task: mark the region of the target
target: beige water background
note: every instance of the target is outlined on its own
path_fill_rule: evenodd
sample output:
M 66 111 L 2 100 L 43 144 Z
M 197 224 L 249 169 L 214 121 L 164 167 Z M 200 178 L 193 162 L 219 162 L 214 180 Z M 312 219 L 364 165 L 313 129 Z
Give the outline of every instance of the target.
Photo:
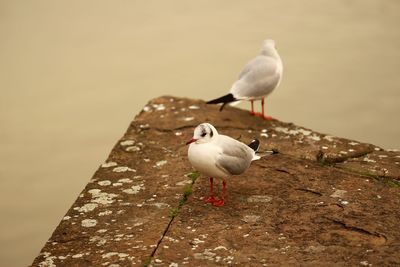
M 226 93 L 244 64 L 259 52 L 261 41 L 269 36 L 275 39 L 284 64 L 284 76 L 281 86 L 268 99 L 267 106 L 269 113 L 280 120 L 293 122 L 322 132 L 376 144 L 386 148 L 399 148 L 400 82 L 400 1 L 392 0 L 220 1 L 15 1 L 0 1 L 0 262 L 2 266 L 26 266 L 33 260 L 60 220 L 99 165 L 103 162 L 116 141 L 120 138 L 133 118 L 149 99 L 165 94 L 210 99 Z

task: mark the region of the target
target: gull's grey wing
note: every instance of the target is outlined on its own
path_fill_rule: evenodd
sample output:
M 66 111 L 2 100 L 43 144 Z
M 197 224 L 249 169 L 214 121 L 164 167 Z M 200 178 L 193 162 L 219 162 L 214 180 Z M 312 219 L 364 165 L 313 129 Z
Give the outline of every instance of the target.
M 234 97 L 241 99 L 244 98 L 251 98 L 264 96 L 268 94 L 276 87 L 280 80 L 281 76 L 278 70 L 278 61 L 271 57 L 262 56 L 258 56 L 247 64 L 240 74 L 238 79 L 232 86 L 230 93 L 232 93 Z
M 272 74 L 276 72 L 277 64 L 276 65 L 276 60 L 270 57 L 260 55 L 248 62 L 240 73 L 238 79 L 241 79 L 250 73 L 250 72 L 257 73 L 262 69 L 264 75 Z
M 216 166 L 225 172 L 232 175 L 237 175 L 242 173 L 249 167 L 253 157 L 254 151 L 250 148 L 244 144 L 243 144 L 238 141 L 226 136 L 220 135 L 219 137 L 221 140 L 219 144 L 222 148 L 221 152 L 217 157 L 216 162 Z

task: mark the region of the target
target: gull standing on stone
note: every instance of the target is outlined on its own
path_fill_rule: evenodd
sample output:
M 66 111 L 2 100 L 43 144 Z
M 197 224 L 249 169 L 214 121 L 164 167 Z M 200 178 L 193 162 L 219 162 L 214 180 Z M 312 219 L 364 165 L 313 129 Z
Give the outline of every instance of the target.
M 214 104 L 223 103 L 220 109 L 221 112 L 225 105 L 229 103 L 244 100 L 249 100 L 251 103 L 251 114 L 269 120 L 273 118 L 264 114 L 264 98 L 272 92 L 280 83 L 282 77 L 283 67 L 281 59 L 275 47 L 275 41 L 271 39 L 267 39 L 263 43 L 262 49 L 260 55 L 259 55 L 247 63 L 239 75 L 238 80 L 234 82 L 230 90 L 230 93 L 221 97 L 207 102 L 207 104 Z M 253 101 L 261 99 L 262 113 L 258 113 L 254 112 Z
M 188 151 L 188 158 L 193 167 L 200 172 L 210 177 L 210 194 L 204 201 L 208 203 L 211 203 L 215 206 L 223 206 L 226 189 L 226 178 L 233 175 L 240 175 L 248 169 L 252 161 L 261 158 L 256 153 L 259 147 L 260 142 L 258 140 L 254 140 L 248 145 L 245 144 L 225 135 L 219 135 L 215 127 L 208 123 L 202 123 L 195 128 L 193 138 L 185 144 L 190 144 Z M 213 178 L 223 178 L 223 185 L 221 194 L 219 199 L 214 196 L 213 183 Z

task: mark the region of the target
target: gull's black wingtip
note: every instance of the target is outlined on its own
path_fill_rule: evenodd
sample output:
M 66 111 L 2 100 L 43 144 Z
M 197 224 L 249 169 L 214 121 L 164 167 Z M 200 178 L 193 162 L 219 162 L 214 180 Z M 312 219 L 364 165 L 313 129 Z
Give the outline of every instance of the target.
M 228 94 L 223 96 L 216 99 L 205 102 L 208 104 L 211 104 L 226 103 L 237 101 L 237 99 L 233 96 L 234 95 L 230 93 Z
M 260 145 L 260 141 L 258 139 L 254 139 L 250 144 L 247 145 L 254 150 L 256 153 L 258 150 Z
M 234 102 L 238 100 L 233 96 L 234 95 L 230 93 L 228 94 L 213 100 L 207 101 L 206 104 L 216 104 L 223 103 L 223 104 L 220 109 L 220 111 L 222 111 L 225 105 L 231 102 Z

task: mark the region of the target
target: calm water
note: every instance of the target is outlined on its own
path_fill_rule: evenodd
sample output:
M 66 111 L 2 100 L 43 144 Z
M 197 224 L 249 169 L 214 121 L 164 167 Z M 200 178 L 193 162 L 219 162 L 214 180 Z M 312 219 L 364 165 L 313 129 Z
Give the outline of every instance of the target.
M 259 52 L 262 40 L 268 37 L 275 39 L 284 64 L 284 76 L 281 86 L 267 100 L 268 113 L 281 120 L 293 122 L 323 132 L 376 144 L 386 148 L 399 148 L 400 80 L 400 1 L 377 0 L 237 1 L 202 1 L 190 4 L 186 1 L 133 1 L 127 2 L 77 1 L 11 1 L 0 1 L 0 190 L 0 264 L 6 266 L 25 266 L 31 262 L 71 204 L 97 168 L 105 159 L 114 144 L 121 136 L 134 116 L 149 99 L 165 94 L 210 99 L 226 93 L 244 64 Z

